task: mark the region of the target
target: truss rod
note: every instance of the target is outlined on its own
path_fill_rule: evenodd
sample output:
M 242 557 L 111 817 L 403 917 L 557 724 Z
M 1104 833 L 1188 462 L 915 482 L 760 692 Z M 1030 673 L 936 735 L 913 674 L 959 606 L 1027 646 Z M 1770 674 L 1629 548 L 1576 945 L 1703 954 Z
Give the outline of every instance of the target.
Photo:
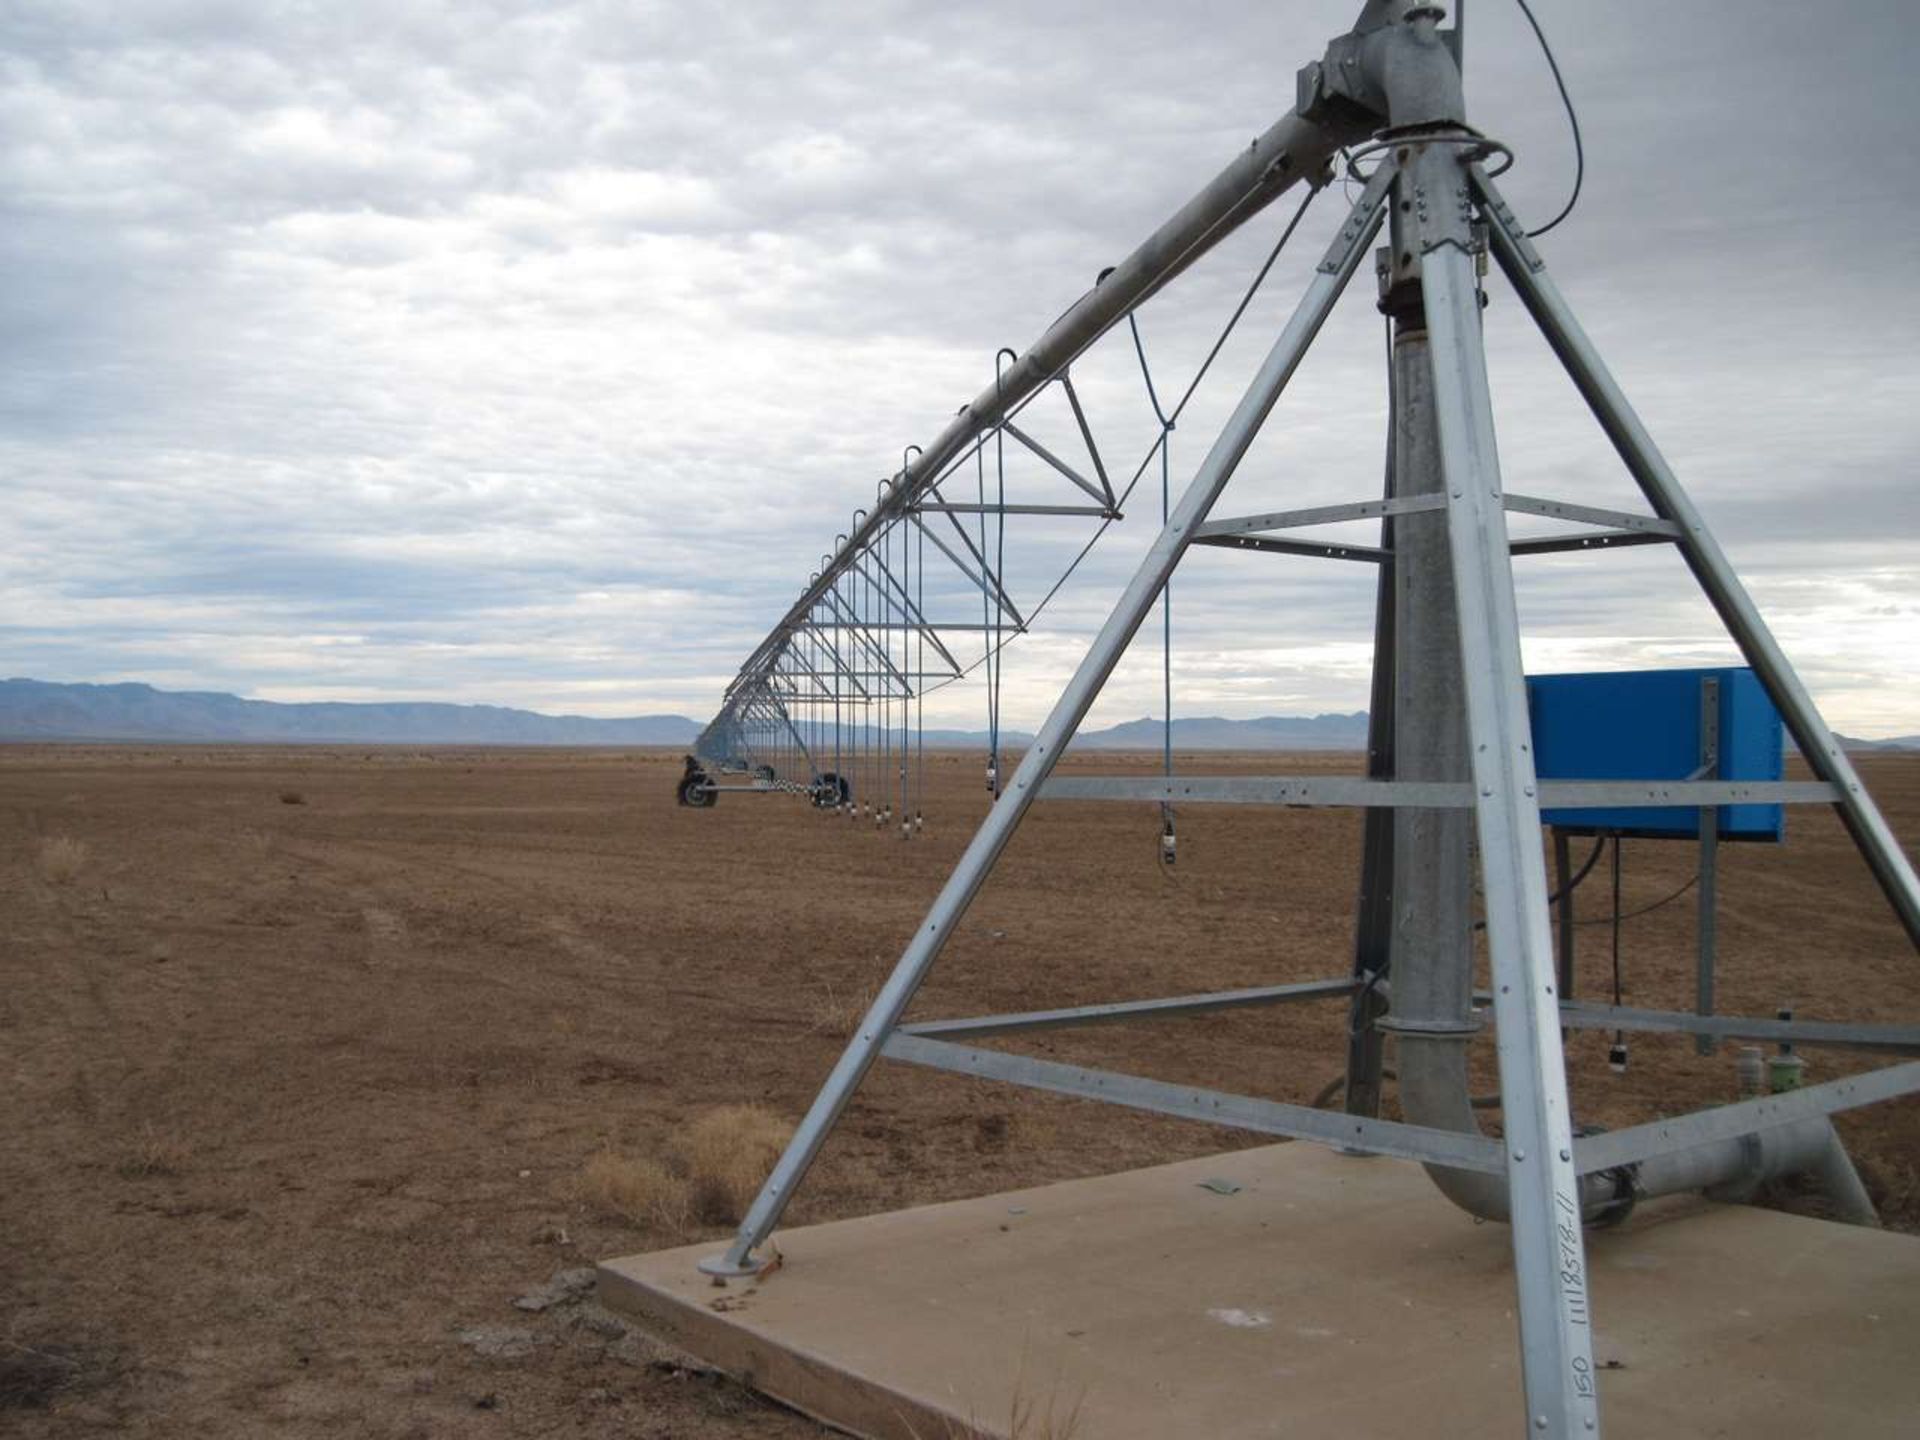
M 924 1022 L 900 1026 L 898 1033 L 932 1037 L 982 1037 L 1041 1029 L 1074 1027 L 1122 1021 L 1168 1018 L 1230 1009 L 1347 996 L 1359 983 L 1351 977 L 1164 998 Z
M 1161 777 L 1071 775 L 1050 777 L 1041 791 L 1046 799 L 1242 804 L 1296 807 L 1472 809 L 1476 795 L 1470 783 L 1441 781 L 1390 781 L 1351 776 L 1189 776 L 1169 781 Z M 1833 804 L 1839 793 L 1831 783 L 1820 781 L 1615 780 L 1538 782 L 1540 805 L 1557 809 L 1712 807 L 1748 804 Z
M 1323 185 L 1330 176 L 1329 163 L 1341 147 L 1365 140 L 1369 127 L 1363 118 L 1330 117 L 1316 123 L 1290 111 L 1230 162 L 1217 176 L 1079 299 L 970 404 L 963 408 L 901 473 L 900 481 L 865 519 L 754 652 L 748 667 L 756 665 L 792 631 L 844 571 L 849 557 L 868 547 L 887 525 L 920 502 L 932 481 L 971 443 L 1001 423 L 1125 315 L 1298 182 Z
M 1767 1096 L 1583 1138 L 1576 1143 L 1576 1167 L 1582 1175 L 1637 1163 L 1656 1156 L 1687 1150 L 1711 1141 L 1731 1139 L 1920 1091 L 1920 1062 L 1910 1062 L 1777 1095 Z
M 923 535 L 940 550 L 961 573 L 990 598 L 996 599 L 1002 608 L 1013 617 L 1013 628 L 1024 631 L 1026 622 L 995 576 L 988 580 L 990 571 L 963 530 L 958 531 L 968 550 L 981 565 L 978 572 L 967 565 L 944 541 L 938 534 L 921 520 L 918 513 L 913 513 L 910 518 Z M 980 623 L 977 628 L 986 631 L 995 631 L 1006 628 Z M 949 511 L 948 519 L 958 530 L 958 523 Z
M 1785 1021 L 1774 1018 L 1710 1015 L 1562 1002 L 1561 1022 L 1569 1028 L 1693 1034 L 1726 1038 L 1825 1046 L 1902 1054 L 1920 1054 L 1920 1026 L 1875 1024 L 1799 1019 Z
M 999 1051 L 980 1049 L 898 1032 L 885 1044 L 884 1053 L 890 1059 L 1148 1111 L 1267 1134 L 1309 1140 L 1351 1150 L 1494 1174 L 1504 1173 L 1500 1143 L 1487 1137 L 1442 1130 L 1164 1082 Z

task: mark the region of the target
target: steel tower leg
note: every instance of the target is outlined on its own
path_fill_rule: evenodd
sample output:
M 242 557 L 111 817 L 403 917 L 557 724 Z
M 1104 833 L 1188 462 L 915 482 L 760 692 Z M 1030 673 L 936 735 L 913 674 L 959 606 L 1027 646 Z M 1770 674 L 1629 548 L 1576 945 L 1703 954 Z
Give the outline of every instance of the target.
M 727 1252 L 701 1262 L 701 1269 L 720 1276 L 753 1273 L 763 1264 L 752 1253 L 771 1232 L 843 1110 L 902 1017 L 911 1000 L 1119 660 L 1222 490 L 1247 452 L 1376 234 L 1393 167 L 1384 164 L 1370 181 L 1321 262 L 1301 301 L 1052 711 L 891 973 L 747 1214 Z
M 1542 261 L 1484 171 L 1474 167 L 1474 184 L 1486 206 L 1495 256 L 1657 514 L 1680 526 L 1679 545 L 1683 558 L 1785 721 L 1788 730 L 1815 775 L 1839 788 L 1836 809 L 1916 947 L 1920 949 L 1920 883 L 1901 848 L 1698 511 L 1678 481 L 1560 293 Z
M 1431 348 L 1434 404 L 1445 483 L 1478 841 L 1494 995 L 1518 1315 L 1530 1433 L 1560 1438 L 1595 1434 L 1599 1425 L 1580 1199 L 1573 1152 L 1534 764 L 1500 472 L 1482 339 L 1480 299 L 1471 242 L 1469 177 L 1456 146 L 1435 144 L 1422 150 L 1401 182 L 1400 197 L 1421 210 L 1421 279 Z

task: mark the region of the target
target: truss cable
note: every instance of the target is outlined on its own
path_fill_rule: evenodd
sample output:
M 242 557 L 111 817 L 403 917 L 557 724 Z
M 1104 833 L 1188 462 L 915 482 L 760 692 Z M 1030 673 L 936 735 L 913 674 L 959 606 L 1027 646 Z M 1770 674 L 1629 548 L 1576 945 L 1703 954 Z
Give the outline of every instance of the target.
M 911 838 L 911 803 L 909 794 L 911 709 L 917 667 L 913 655 L 913 631 L 907 628 L 913 621 L 906 539 L 903 527 L 897 520 L 888 530 L 887 551 L 890 568 L 890 594 L 894 594 L 901 619 L 900 642 L 900 663 L 906 676 L 900 700 L 896 775 L 894 781 L 898 802 L 898 828 L 902 841 Z M 900 483 L 904 484 L 905 469 Z
M 836 650 L 833 677 L 834 686 L 833 699 L 833 744 L 835 785 L 835 804 L 833 808 L 837 811 L 841 808 L 841 787 L 844 783 L 844 762 L 842 757 L 841 734 L 842 712 L 841 698 L 843 669 Z M 837 578 L 833 585 L 836 590 L 838 583 Z M 831 635 L 831 630 L 823 633 Z
M 995 800 L 1000 796 L 1000 727 L 1002 690 L 1004 675 L 1004 604 L 1001 599 L 1005 584 L 1004 546 L 1007 516 L 1004 453 L 1005 418 L 994 430 L 997 482 L 994 573 L 993 581 L 996 592 L 993 643 L 995 659 L 989 675 L 990 782 Z M 1003 381 L 1003 359 L 1018 361 L 1018 353 L 1009 347 L 1002 347 L 995 354 L 996 399 L 1000 399 Z
M 1622 1006 L 1624 993 L 1621 949 L 1622 929 L 1622 842 L 1617 832 L 1612 838 L 1611 863 L 1611 952 L 1613 1005 L 1617 1009 Z M 1623 1031 L 1616 1030 L 1609 1051 L 1609 1066 L 1618 1073 L 1626 1070 L 1627 1050 Z
M 884 689 L 879 724 L 879 779 L 881 804 L 876 815 L 876 834 L 885 827 L 891 818 L 892 798 L 891 762 L 893 690 L 891 674 L 883 674 Z M 874 623 L 883 660 L 881 669 L 890 673 L 893 669 L 892 632 L 887 628 L 891 597 L 885 588 L 886 546 L 891 526 L 883 523 L 869 551 L 881 570 L 874 584 L 875 606 Z M 876 487 L 876 514 L 885 514 L 886 494 L 892 488 L 890 479 L 882 479 Z
M 987 692 L 988 750 L 986 772 L 986 785 L 991 797 L 997 800 L 999 793 L 996 673 L 999 661 L 999 625 L 996 613 L 1000 605 L 998 577 L 988 573 L 986 526 L 987 507 L 984 468 L 985 448 L 976 447 L 976 483 L 978 514 L 979 555 L 982 573 L 988 583 L 982 586 L 983 642 L 982 660 L 986 670 Z M 996 443 L 1002 432 L 995 430 Z
M 1540 227 L 1526 232 L 1529 238 L 1536 238 L 1549 232 L 1567 219 L 1574 209 L 1580 196 L 1584 180 L 1584 147 L 1576 109 L 1571 99 L 1552 48 L 1527 0 L 1515 0 L 1518 7 L 1536 36 L 1567 114 L 1575 151 L 1576 169 L 1571 193 L 1561 210 L 1550 220 Z
M 906 627 L 912 623 L 906 538 L 902 525 L 897 521 L 890 527 L 889 552 L 897 564 L 897 573 L 891 577 L 893 586 L 898 592 L 898 603 L 901 620 L 900 641 L 900 662 L 907 677 L 901 696 L 899 708 L 899 735 L 897 788 L 899 800 L 898 816 L 901 839 L 909 839 L 911 834 L 910 799 L 908 791 L 910 754 L 911 704 L 917 681 L 912 649 L 913 632 Z
M 1170 514 L 1170 438 L 1176 422 L 1163 411 L 1158 398 L 1135 313 L 1129 312 L 1128 321 L 1136 354 L 1149 400 L 1161 428 L 1158 443 L 1161 464 L 1162 522 L 1164 529 Z M 1173 776 L 1171 673 L 1171 610 L 1172 580 L 1170 575 L 1161 590 L 1162 632 L 1163 774 L 1170 782 Z M 1174 809 L 1170 800 L 1163 799 L 1160 806 L 1162 824 L 1157 855 L 1164 874 L 1170 874 L 1178 856 Z
M 896 737 L 894 723 L 901 698 L 894 687 L 901 662 L 896 655 L 896 631 L 894 627 L 897 601 L 889 582 L 888 568 L 891 560 L 892 523 L 883 527 L 879 540 L 881 616 L 882 635 L 890 674 L 887 705 L 884 712 L 885 732 L 884 744 L 886 801 L 883 813 L 883 824 L 890 828 L 894 818 L 897 787 L 895 756 Z
M 1309 188 L 1229 318 L 1222 331 L 1169 418 L 1176 423 L 1281 254 L 1297 230 L 1320 191 Z M 1025 618 L 1028 626 L 1043 613 L 1076 572 L 1115 521 L 1110 517 L 1103 519 L 1060 576 Z M 1160 442 L 1156 437 L 1116 499 L 1113 510 L 1120 513 L 1145 474 Z M 961 674 L 944 681 L 943 685 L 962 679 L 990 661 L 984 654 L 982 660 L 966 667 Z M 986 600 L 983 590 L 983 618 L 986 612 Z M 983 452 L 976 446 L 977 460 Z
M 998 798 L 998 742 L 1002 652 L 1012 636 L 1023 633 L 1032 620 L 1045 611 L 1058 594 L 1072 578 L 1101 539 L 1137 486 L 1161 441 L 1156 439 L 1136 468 L 1127 484 L 1113 501 L 1111 514 L 1103 518 L 1091 536 L 1025 619 L 1025 623 L 1008 632 L 1005 622 L 1004 602 L 1000 593 L 990 593 L 989 585 L 982 585 L 983 627 L 988 636 L 980 659 L 943 678 L 936 689 L 967 677 L 984 666 L 989 675 L 989 785 Z M 1222 331 L 1170 415 L 1165 417 L 1169 427 L 1177 420 L 1198 389 L 1280 255 L 1302 222 L 1319 190 L 1309 189 L 1224 325 Z M 857 779 L 873 765 L 875 708 L 880 702 L 870 693 L 859 693 L 856 684 L 856 693 L 844 695 L 836 727 L 840 742 L 836 752 L 839 759 Z M 1003 459 L 1004 441 L 1003 424 L 994 427 L 997 454 L 1000 458 L 998 525 L 993 553 L 997 562 L 988 562 L 985 525 L 984 436 L 972 445 L 976 459 L 976 474 L 980 516 L 977 534 L 980 542 L 978 551 L 983 577 L 990 583 L 991 591 L 998 592 L 1004 575 L 1005 500 Z M 851 642 L 856 641 L 863 605 L 857 579 L 848 571 L 849 594 L 837 597 L 849 609 L 830 620 L 836 632 L 846 634 Z M 996 395 L 1002 394 L 1004 371 L 1000 361 L 1011 354 L 1017 360 L 1017 352 L 1004 348 L 996 357 Z M 859 665 L 842 658 L 837 666 L 851 685 L 861 672 Z M 848 805 L 850 815 L 856 815 L 871 805 L 863 789 L 859 795 L 850 798 Z M 911 693 L 922 715 L 925 674 L 921 672 Z M 842 549 L 852 545 L 859 532 L 864 510 L 856 510 L 852 534 L 843 538 Z M 958 525 L 958 518 L 949 511 L 948 518 L 964 539 L 965 531 Z M 1040 394 L 1037 390 L 1022 402 L 1022 408 Z M 857 653 L 858 645 L 850 643 L 848 655 Z M 934 494 L 938 495 L 937 482 L 929 482 Z M 869 593 L 874 584 L 869 578 L 867 584 Z M 1160 409 L 1155 396 L 1156 413 Z M 965 461 L 963 451 L 958 462 Z M 765 718 L 761 717 L 759 723 L 764 726 Z M 1163 453 L 1163 470 L 1167 462 Z M 921 648 L 924 653 L 924 636 Z
M 892 725 L 894 700 L 893 675 L 893 634 L 889 628 L 892 597 L 885 587 L 885 546 L 891 527 L 884 523 L 875 539 L 881 573 L 873 585 L 874 603 L 874 625 L 877 631 L 882 658 L 884 692 L 879 718 L 878 779 L 879 798 L 882 802 L 876 815 L 876 833 L 881 833 L 891 820 L 893 795 L 892 784 Z M 876 513 L 883 512 L 886 492 L 891 489 L 891 480 L 883 479 L 877 487 Z
M 860 706 L 854 744 L 854 767 L 856 776 L 857 802 L 851 809 L 850 815 L 856 822 L 864 817 L 871 802 L 867 761 L 870 751 L 869 729 L 872 715 L 873 695 L 871 687 L 867 687 Z M 849 606 L 842 622 L 849 655 L 855 657 L 856 670 L 867 670 L 860 627 L 864 601 L 859 570 L 850 568 L 846 573 L 849 585 Z M 857 535 L 864 510 L 855 511 L 853 533 Z
M 858 694 L 854 696 L 847 716 L 846 757 L 851 789 L 847 811 L 850 818 L 856 817 L 863 794 L 860 784 L 859 765 L 860 720 L 864 710 L 865 687 L 861 686 Z M 849 665 L 851 674 L 857 675 L 859 671 L 855 638 L 846 628 L 846 616 L 852 612 L 856 579 L 851 571 L 846 571 L 838 578 L 845 591 L 837 588 L 833 616 L 834 632 L 840 637 L 844 663 Z
M 919 674 L 915 689 L 915 731 L 917 754 L 916 798 L 913 822 L 915 836 L 924 833 L 925 773 L 924 707 L 926 630 L 922 628 L 919 633 Z M 925 531 L 916 525 L 912 539 L 916 548 L 916 603 L 924 627 L 926 617 L 925 594 Z

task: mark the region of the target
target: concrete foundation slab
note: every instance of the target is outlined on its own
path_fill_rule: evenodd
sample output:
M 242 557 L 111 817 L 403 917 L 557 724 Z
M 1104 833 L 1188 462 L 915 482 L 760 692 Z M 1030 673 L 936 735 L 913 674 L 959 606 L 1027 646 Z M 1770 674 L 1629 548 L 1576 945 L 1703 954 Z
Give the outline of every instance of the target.
M 1139 1171 L 788 1231 L 777 1238 L 785 1263 L 765 1279 L 717 1287 L 693 1267 L 714 1243 L 604 1262 L 600 1297 L 661 1337 L 821 1420 L 874 1440 L 1076 1435 L 1082 1440 L 1521 1435 L 1524 1428 L 1507 1231 L 1455 1211 L 1413 1165 L 1288 1143 Z M 1920 1239 L 1684 1198 L 1646 1206 L 1622 1227 L 1590 1236 L 1596 1360 L 1608 1433 L 1616 1437 L 1904 1437 L 1920 1433 Z

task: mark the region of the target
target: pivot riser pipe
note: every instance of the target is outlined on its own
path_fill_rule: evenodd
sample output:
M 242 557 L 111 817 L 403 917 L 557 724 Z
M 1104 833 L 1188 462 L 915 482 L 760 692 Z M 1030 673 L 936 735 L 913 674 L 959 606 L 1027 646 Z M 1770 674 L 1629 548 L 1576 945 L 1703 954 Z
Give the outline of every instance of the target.
M 1192 536 L 1237 468 L 1334 305 L 1379 226 L 1381 209 L 1391 181 L 1390 167 L 1383 166 L 1367 186 L 1291 318 L 1026 753 L 1002 796 L 996 801 L 854 1035 L 748 1213 L 729 1251 L 702 1266 L 715 1274 L 751 1272 L 751 1252 L 768 1236 L 841 1112 L 902 1017 L 922 981 L 964 914 L 1191 542 Z

